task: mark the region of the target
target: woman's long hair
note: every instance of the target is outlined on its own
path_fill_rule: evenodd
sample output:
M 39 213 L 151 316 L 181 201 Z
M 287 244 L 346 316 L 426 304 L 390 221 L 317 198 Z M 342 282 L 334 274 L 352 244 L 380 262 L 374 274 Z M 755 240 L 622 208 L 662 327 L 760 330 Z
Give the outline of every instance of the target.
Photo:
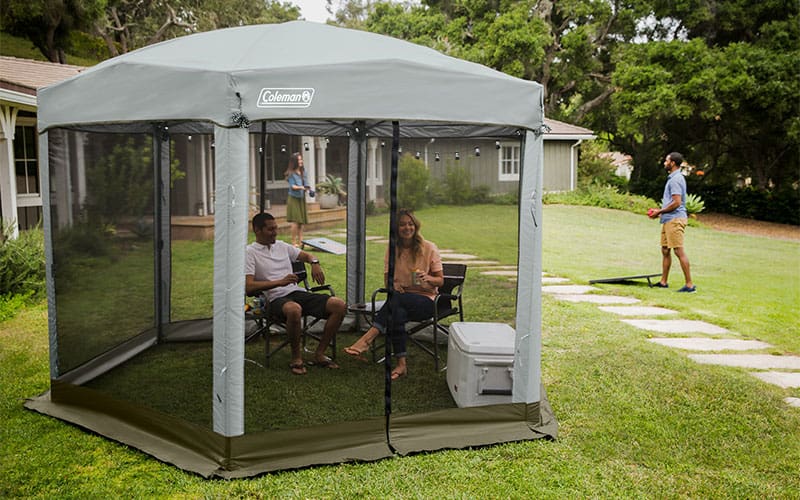
M 299 159 L 303 155 L 299 152 L 295 152 L 297 153 L 292 153 L 289 159 L 287 168 L 284 173 L 285 179 L 288 179 L 291 174 L 298 170 L 302 177 L 304 168 L 299 166 Z
M 405 215 L 409 217 L 414 225 L 415 229 L 410 248 L 414 261 L 422 254 L 423 245 L 425 241 L 420 232 L 421 227 L 421 223 L 419 220 L 410 209 L 398 209 L 397 224 L 399 226 L 400 218 Z M 402 247 L 400 244 L 399 227 L 396 227 L 395 230 L 397 237 L 398 244 L 396 248 L 396 256 L 399 257 L 403 250 L 410 247 Z

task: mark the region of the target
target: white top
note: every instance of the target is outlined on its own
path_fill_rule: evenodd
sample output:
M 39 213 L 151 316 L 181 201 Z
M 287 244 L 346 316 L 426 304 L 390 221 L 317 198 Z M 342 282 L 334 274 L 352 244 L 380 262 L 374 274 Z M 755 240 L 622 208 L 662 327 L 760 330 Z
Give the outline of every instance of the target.
M 252 243 L 246 247 L 245 275 L 253 275 L 256 281 L 272 281 L 281 279 L 293 272 L 291 263 L 297 260 L 301 250 L 279 240 L 270 246 L 263 245 L 257 242 Z M 305 289 L 293 283 L 285 286 L 273 288 L 266 291 L 269 302 L 296 291 Z

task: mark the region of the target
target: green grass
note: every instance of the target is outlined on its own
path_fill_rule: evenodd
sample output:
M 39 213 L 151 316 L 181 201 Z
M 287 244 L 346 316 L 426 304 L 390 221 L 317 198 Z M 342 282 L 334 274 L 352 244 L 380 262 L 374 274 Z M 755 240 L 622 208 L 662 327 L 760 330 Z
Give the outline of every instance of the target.
M 443 451 L 362 464 L 357 463 L 282 472 L 248 480 L 206 481 L 130 449 L 51 418 L 23 410 L 21 400 L 48 389 L 47 322 L 45 305 L 27 308 L 14 319 L 0 324 L 0 447 L 0 496 L 48 498 L 163 497 L 345 498 L 362 497 L 522 498 L 557 497 L 799 498 L 800 412 L 781 401 L 788 396 L 800 397 L 800 389 L 785 390 L 763 383 L 740 369 L 695 364 L 684 353 L 647 342 L 648 335 L 589 304 L 567 303 L 543 298 L 543 382 L 560 425 L 559 440 L 512 443 L 473 450 Z M 699 292 L 688 297 L 673 291 L 680 282 L 680 270 L 674 269 L 669 291 L 633 285 L 603 285 L 604 292 L 639 297 L 645 305 L 659 305 L 679 310 L 681 317 L 708 320 L 744 336 L 773 343 L 775 353 L 800 354 L 798 311 L 800 295 L 800 243 L 725 234 L 701 227 L 688 229 L 687 246 Z M 658 225 L 641 215 L 595 208 L 548 205 L 544 215 L 544 268 L 581 284 L 593 278 L 659 270 Z M 481 206 L 477 207 L 443 207 L 419 211 L 424 234 L 440 246 L 513 265 L 516 258 L 516 216 L 514 207 Z M 504 302 L 515 295 L 513 284 L 470 272 L 465 293 L 467 320 L 513 322 L 513 308 Z M 168 363 L 158 360 L 163 354 L 155 350 L 147 354 L 160 370 L 139 386 L 154 385 L 173 378 L 169 370 L 197 370 L 200 379 L 208 377 L 208 359 L 201 353 Z M 292 381 L 286 370 L 261 372 L 255 365 L 247 364 L 246 378 L 262 372 L 265 380 L 251 380 L 251 390 Z M 344 295 L 344 256 L 319 254 L 338 293 Z M 380 282 L 383 246 L 368 245 L 369 289 Z M 385 216 L 368 219 L 369 234 L 385 233 Z M 372 373 L 346 359 L 340 378 L 348 372 Z M 177 400 L 176 405 L 189 404 L 199 413 L 208 411 L 203 402 Z M 413 366 L 408 382 L 416 378 L 433 382 Z M 379 408 L 381 393 L 366 396 Z M 258 355 L 261 346 L 248 345 L 248 354 Z M 203 267 L 203 258 L 194 263 L 177 265 Z M 375 377 L 365 375 L 364 384 L 372 384 Z M 189 247 L 181 255 L 193 255 Z

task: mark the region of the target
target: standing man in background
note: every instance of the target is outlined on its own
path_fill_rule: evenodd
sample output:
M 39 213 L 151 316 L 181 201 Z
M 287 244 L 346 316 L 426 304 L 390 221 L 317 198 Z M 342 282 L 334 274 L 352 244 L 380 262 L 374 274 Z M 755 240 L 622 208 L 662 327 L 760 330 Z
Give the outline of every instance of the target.
M 664 166 L 669 175 L 664 190 L 661 209 L 649 209 L 647 215 L 651 218 L 660 217 L 661 226 L 662 274 L 660 281 L 654 286 L 662 288 L 668 288 L 668 279 L 671 266 L 671 250 L 678 259 L 685 278 L 685 285 L 677 292 L 690 293 L 696 292 L 696 287 L 693 283 L 691 276 L 689 259 L 684 250 L 684 235 L 686 226 L 688 222 L 688 215 L 685 205 L 687 191 L 685 179 L 680 170 L 680 166 L 683 162 L 683 156 L 677 152 L 672 152 L 665 157 Z

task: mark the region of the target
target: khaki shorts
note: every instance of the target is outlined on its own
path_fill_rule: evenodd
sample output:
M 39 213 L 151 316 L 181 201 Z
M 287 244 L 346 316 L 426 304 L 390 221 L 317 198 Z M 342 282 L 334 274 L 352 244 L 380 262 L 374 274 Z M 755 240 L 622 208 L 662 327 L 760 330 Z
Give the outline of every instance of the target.
M 662 224 L 661 237 L 661 246 L 672 249 L 682 247 L 684 246 L 684 234 L 687 223 L 687 219 L 683 218 L 677 218 Z

